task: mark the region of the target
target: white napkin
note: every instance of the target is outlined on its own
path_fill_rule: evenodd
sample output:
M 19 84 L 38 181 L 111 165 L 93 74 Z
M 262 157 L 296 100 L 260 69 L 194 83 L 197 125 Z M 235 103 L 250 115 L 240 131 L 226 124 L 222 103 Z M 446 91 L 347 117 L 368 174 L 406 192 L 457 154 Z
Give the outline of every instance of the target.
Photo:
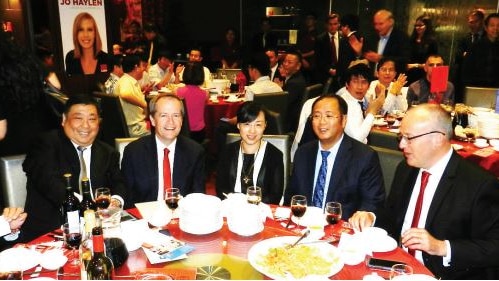
M 367 245 L 363 235 L 359 233 L 354 234 L 342 233 L 338 247 L 342 253 L 343 261 L 344 259 L 345 264 L 350 265 L 355 265 L 360 263 L 364 260 L 366 255 L 373 255 L 368 245 Z
M 277 207 L 274 214 L 275 219 L 289 219 L 291 212 L 290 208 L 286 207 Z

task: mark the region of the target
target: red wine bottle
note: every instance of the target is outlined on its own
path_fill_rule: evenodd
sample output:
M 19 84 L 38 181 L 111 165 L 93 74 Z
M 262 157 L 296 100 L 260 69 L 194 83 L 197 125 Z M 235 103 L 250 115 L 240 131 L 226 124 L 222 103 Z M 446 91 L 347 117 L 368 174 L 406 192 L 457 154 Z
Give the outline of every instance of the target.
M 64 174 L 66 184 L 66 193 L 65 198 L 62 204 L 62 208 L 63 223 L 67 223 L 69 227 L 70 231 L 79 232 L 80 222 L 80 218 L 79 211 L 80 203 L 76 196 L 74 195 L 71 183 L 71 179 L 72 175 L 69 173 Z
M 84 177 L 81 182 L 82 190 L 83 194 L 83 198 L 80 204 L 80 217 L 84 217 L 84 213 L 85 211 L 90 209 L 96 211 L 97 209 L 96 203 L 94 201 L 91 196 L 89 180 L 88 178 Z
M 92 229 L 93 251 L 93 256 L 88 264 L 87 269 L 87 276 L 88 280 L 111 280 L 112 274 L 114 270 L 113 264 L 110 258 L 105 255 L 105 248 L 104 244 L 103 231 L 101 226 L 97 226 Z

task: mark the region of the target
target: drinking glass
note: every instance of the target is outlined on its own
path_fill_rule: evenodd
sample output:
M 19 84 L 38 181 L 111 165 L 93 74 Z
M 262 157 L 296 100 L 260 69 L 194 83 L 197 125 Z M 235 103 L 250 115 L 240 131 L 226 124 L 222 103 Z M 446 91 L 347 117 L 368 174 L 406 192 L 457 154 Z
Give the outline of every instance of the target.
M 102 188 L 97 188 L 95 192 L 95 202 L 98 208 L 98 210 L 106 209 L 109 207 L 111 200 L 111 193 L 110 189 L 105 187 L 100 187 Z
M 178 188 L 170 188 L 165 191 L 165 202 L 169 209 L 173 211 L 178 207 L 178 202 L 180 198 L 180 192 Z
M 342 214 L 342 208 L 341 203 L 337 202 L 327 202 L 326 205 L 326 219 L 329 224 L 336 224 L 341 220 Z
M 247 188 L 247 201 L 248 203 L 257 205 L 261 202 L 262 194 L 261 188 L 257 186 L 251 186 Z
M 0 271 L 0 280 L 22 280 L 23 274 L 24 273 L 20 270 L 16 270 L 14 271 Z
M 77 249 L 78 250 L 82 240 L 82 235 L 81 230 L 79 226 L 78 227 L 70 228 L 68 223 L 65 223 L 63 226 L 64 239 L 66 247 L 72 250 L 71 253 L 71 257 L 69 261 L 71 265 L 76 266 L 77 266 L 81 263 L 80 262 Z
M 396 264 L 392 266 L 390 272 L 390 280 L 394 280 L 398 276 L 408 275 L 412 275 L 413 273 L 413 268 L 410 266 L 406 264 Z
M 465 131 L 466 139 L 468 143 L 474 142 L 476 135 L 476 129 L 469 126 L 467 126 L 464 131 Z
M 302 225 L 300 224 L 301 216 L 302 218 L 305 213 L 307 208 L 307 200 L 306 196 L 300 195 L 293 195 L 291 199 L 291 210 L 293 214 L 297 219 L 298 217 L 298 225 Z

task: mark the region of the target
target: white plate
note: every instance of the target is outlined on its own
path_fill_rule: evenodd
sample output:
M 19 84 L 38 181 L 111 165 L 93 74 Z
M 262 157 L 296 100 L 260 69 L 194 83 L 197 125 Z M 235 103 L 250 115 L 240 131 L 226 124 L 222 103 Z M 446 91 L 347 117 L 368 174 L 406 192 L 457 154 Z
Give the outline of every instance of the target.
M 386 126 L 388 123 L 386 121 L 378 119 L 374 120 L 373 124 L 376 126 Z
M 388 252 L 393 250 L 397 248 L 397 244 L 396 240 L 391 237 L 387 235 L 382 238 L 378 237 L 375 241 L 371 241 L 369 244 L 371 251 L 376 252 Z
M 304 215 L 301 219 L 294 216 L 293 215 L 291 219 L 295 224 L 306 227 L 321 225 L 323 226 L 327 225 L 326 216 L 323 212 L 321 208 L 308 206 L 306 211 Z
M 63 250 L 61 249 L 51 249 L 53 250 L 48 250 L 41 254 L 40 265 L 44 268 L 50 270 L 55 270 L 62 266 L 66 263 L 68 259 L 64 254 Z
M 463 146 L 459 144 L 452 144 L 452 147 L 455 148 L 453 149 L 457 151 L 463 149 Z
M 40 259 L 41 255 L 39 252 L 25 248 L 18 247 L 16 248 L 12 248 L 5 250 L 0 253 L 0 265 L 15 268 L 21 269 L 21 270 L 25 271 L 36 266 L 40 263 Z
M 287 236 L 283 237 L 275 237 L 261 241 L 251 247 L 248 253 L 248 261 L 257 271 L 273 279 L 289 279 L 293 277 L 285 275 L 287 274 L 272 273 L 268 267 L 262 263 L 263 258 L 268 252 L 270 248 L 283 246 L 294 243 L 299 238 L 296 236 Z M 340 252 L 336 247 L 326 243 L 322 243 L 318 244 L 310 244 L 305 246 L 319 250 L 320 256 L 330 262 L 329 270 L 327 274 L 323 275 L 314 274 L 314 272 L 308 271 L 306 276 L 302 278 L 314 278 L 312 280 L 318 280 L 318 278 L 327 278 L 339 272 L 344 267 Z M 296 260 L 296 265 L 290 265 L 290 267 L 294 267 L 304 261 Z
M 479 148 L 484 148 L 489 146 L 489 144 L 487 143 L 482 144 L 474 143 L 475 146 Z
M 392 280 L 403 281 L 429 281 L 438 280 L 433 277 L 428 275 L 422 274 L 414 274 L 410 275 L 403 275 L 394 277 Z

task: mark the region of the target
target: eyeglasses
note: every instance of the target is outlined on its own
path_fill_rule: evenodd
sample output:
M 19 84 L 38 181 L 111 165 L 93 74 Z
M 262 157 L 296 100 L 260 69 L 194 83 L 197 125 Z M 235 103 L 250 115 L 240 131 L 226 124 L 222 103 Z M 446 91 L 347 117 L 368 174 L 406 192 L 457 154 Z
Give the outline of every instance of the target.
M 312 120 L 313 121 L 318 121 L 322 120 L 323 117 L 325 117 L 327 121 L 331 121 L 331 120 L 340 118 L 341 115 L 326 114 L 324 115 L 319 113 L 315 113 L 310 116 L 310 117 Z
M 427 135 L 437 133 L 444 135 L 446 135 L 445 133 L 438 131 L 433 131 L 429 132 L 414 136 L 410 137 L 400 134 L 397 135 L 397 139 L 399 143 L 400 142 L 403 140 L 408 143 L 409 143 L 413 140 L 421 137 Z
M 387 68 L 381 67 L 379 70 L 379 72 L 384 73 L 390 73 L 395 72 L 395 69 L 391 68 Z
M 443 66 L 443 63 L 429 63 L 428 66 L 430 67 L 434 67 Z

